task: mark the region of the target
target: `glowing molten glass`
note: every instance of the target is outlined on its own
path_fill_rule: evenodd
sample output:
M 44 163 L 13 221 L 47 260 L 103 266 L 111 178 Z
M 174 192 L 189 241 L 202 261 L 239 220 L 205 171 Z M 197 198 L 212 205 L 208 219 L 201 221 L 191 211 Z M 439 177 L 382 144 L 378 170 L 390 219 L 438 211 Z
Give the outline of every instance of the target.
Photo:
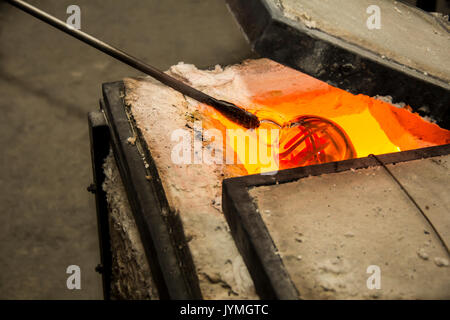
M 370 154 L 384 154 L 450 143 L 450 131 L 426 121 L 417 114 L 413 113 L 408 105 L 402 108 L 364 95 L 355 95 L 334 87 L 300 72 L 262 60 L 254 72 L 244 71 L 236 75 L 235 84 L 223 97 L 255 114 L 262 122 L 260 127 L 251 136 L 244 130 L 236 132 L 235 136 L 242 141 L 249 141 L 247 145 L 235 143 L 228 138 L 224 139 L 224 150 L 234 153 L 240 161 L 237 166 L 243 167 L 248 174 L 265 173 L 283 169 L 368 156 Z M 205 128 L 216 128 L 226 137 L 226 130 L 241 128 L 209 106 L 203 106 L 206 121 Z M 266 165 L 261 156 L 265 153 L 250 146 L 261 142 L 267 144 L 267 157 L 272 157 L 271 165 Z M 279 137 L 275 139 L 265 133 L 279 128 Z M 250 155 L 257 155 L 257 161 L 249 161 Z
M 356 157 L 356 153 L 350 140 L 344 131 L 335 123 L 329 120 L 316 116 L 299 116 L 286 124 L 281 131 L 279 146 L 279 157 L 280 167 L 287 168 L 324 163 L 349 159 Z

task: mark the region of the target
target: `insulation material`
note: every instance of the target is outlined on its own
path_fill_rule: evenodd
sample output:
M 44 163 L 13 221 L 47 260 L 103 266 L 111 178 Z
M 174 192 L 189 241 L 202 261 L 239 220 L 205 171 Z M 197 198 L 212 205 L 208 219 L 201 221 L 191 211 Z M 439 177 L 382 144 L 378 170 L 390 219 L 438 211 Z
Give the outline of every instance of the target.
M 130 106 L 132 114 L 151 152 L 157 167 L 171 210 L 180 215 L 185 233 L 196 269 L 203 298 L 208 299 L 258 299 L 254 289 L 252 281 L 245 265 L 234 243 L 221 209 L 221 181 L 226 177 L 246 174 L 241 168 L 232 166 L 227 168 L 223 165 L 181 164 L 174 164 L 171 157 L 173 147 L 177 142 L 171 141 L 171 135 L 175 130 L 184 129 L 193 134 L 194 122 L 200 120 L 207 122 L 198 111 L 195 103 L 169 88 L 151 79 L 140 80 L 126 79 L 126 103 Z M 196 139 L 202 141 L 201 133 L 195 135 Z

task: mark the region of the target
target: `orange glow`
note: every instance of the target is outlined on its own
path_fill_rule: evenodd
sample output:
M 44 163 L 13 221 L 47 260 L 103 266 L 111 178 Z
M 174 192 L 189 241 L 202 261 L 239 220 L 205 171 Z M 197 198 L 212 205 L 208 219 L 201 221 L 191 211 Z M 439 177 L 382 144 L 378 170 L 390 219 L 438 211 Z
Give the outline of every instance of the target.
M 286 168 L 318 164 L 348 159 L 356 157 L 356 152 L 349 138 L 343 130 L 336 124 L 326 119 L 315 116 L 301 116 L 292 120 L 284 126 L 280 134 L 278 150 L 280 167 Z
M 252 104 L 244 107 L 262 119 L 266 119 L 281 125 L 285 125 L 297 117 L 306 115 L 320 117 L 333 122 L 344 131 L 354 149 L 354 153 L 344 157 L 364 157 L 370 154 L 381 154 L 409 150 L 424 147 L 450 143 L 450 131 L 424 120 L 420 116 L 409 111 L 408 107 L 401 109 L 382 101 L 362 95 L 354 95 L 321 82 L 320 86 L 312 86 L 310 90 L 304 90 L 297 92 L 279 90 L 267 91 L 251 97 Z M 252 148 L 234 145 L 227 141 L 226 147 L 233 150 L 249 174 L 259 173 L 313 164 L 314 161 L 299 161 L 293 156 L 280 160 L 278 165 L 271 164 L 267 165 L 258 157 L 256 163 L 248 163 L 248 153 Z M 240 127 L 206 105 L 203 110 L 212 121 L 211 125 L 222 131 L 225 137 L 225 129 L 239 129 Z M 276 147 L 271 145 L 274 137 L 268 137 L 260 134 L 261 129 L 257 129 L 254 135 L 249 137 L 249 141 L 265 143 L 269 145 L 267 154 L 284 154 Z M 278 128 L 274 124 L 268 122 L 262 124 L 261 128 L 268 129 Z M 304 74 L 305 85 L 317 80 Z M 329 152 L 336 154 L 344 152 L 338 147 Z M 332 156 L 318 162 L 317 163 L 337 160 Z M 288 138 L 299 137 L 298 131 Z M 340 142 L 340 146 L 345 147 L 345 142 Z M 285 147 L 282 141 L 280 149 Z M 281 131 L 282 138 L 286 133 Z M 331 124 L 330 130 L 334 130 Z

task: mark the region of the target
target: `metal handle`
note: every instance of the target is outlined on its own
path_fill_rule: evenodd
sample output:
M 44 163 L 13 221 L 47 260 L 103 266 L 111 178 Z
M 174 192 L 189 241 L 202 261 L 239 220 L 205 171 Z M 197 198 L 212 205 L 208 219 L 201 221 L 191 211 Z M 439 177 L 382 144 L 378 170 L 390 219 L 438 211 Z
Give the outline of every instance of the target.
M 71 27 L 66 23 L 47 13 L 21 0 L 5 0 L 12 5 L 66 33 L 120 61 L 154 78 L 177 91 L 198 101 L 212 106 L 232 121 L 237 123 L 247 128 L 257 128 L 260 123 L 257 117 L 251 113 L 229 102 L 216 99 L 194 88 L 179 80 L 174 78 L 152 66 L 132 56 L 127 53 L 104 42 L 86 33 Z

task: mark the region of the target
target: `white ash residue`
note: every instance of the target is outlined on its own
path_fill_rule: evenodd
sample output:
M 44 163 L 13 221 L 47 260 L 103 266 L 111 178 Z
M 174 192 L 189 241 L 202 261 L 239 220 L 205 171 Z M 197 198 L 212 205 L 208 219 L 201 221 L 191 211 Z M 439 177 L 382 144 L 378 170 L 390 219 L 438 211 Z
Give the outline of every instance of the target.
M 232 82 L 235 76 L 234 72 L 229 68 L 225 71 L 220 65 L 216 65 L 214 70 L 201 70 L 197 69 L 195 65 L 190 64 L 186 64 L 183 62 L 179 62 L 178 64 L 170 67 L 168 73 L 177 78 L 182 80 L 199 89 L 207 87 L 216 86 L 214 87 L 222 86 L 231 82 Z
M 439 267 L 448 267 L 449 265 L 449 261 L 447 259 L 439 257 L 436 257 L 434 260 L 435 264 Z
M 448 14 L 444 15 L 443 13 L 437 12 L 430 12 L 431 16 L 432 15 L 441 21 L 444 25 L 450 32 L 450 25 L 449 16 Z
M 424 260 L 428 260 L 429 258 L 429 256 L 424 248 L 421 248 L 417 253 L 420 258 Z
M 158 299 L 158 295 L 155 284 L 153 282 L 151 273 L 145 253 L 128 201 L 112 152 L 112 150 L 105 160 L 103 167 L 105 176 L 105 180 L 102 187 L 106 194 L 109 212 L 110 236 L 111 243 L 112 261 L 111 297 L 114 299 L 129 299 L 133 300 L 152 299 Z
M 373 97 L 373 98 L 378 100 L 392 105 L 398 108 L 402 108 L 401 109 L 406 107 L 406 105 L 404 102 L 394 103 L 393 104 L 393 100 L 392 96 L 383 96 L 377 95 Z
M 403 102 L 393 103 L 393 99 L 392 96 L 383 96 L 377 95 L 373 97 L 373 98 L 378 100 L 392 105 L 398 108 L 403 109 L 405 108 L 412 112 L 412 109 L 407 105 Z M 420 117 L 426 121 L 432 123 L 437 123 L 437 121 L 431 117 L 426 115 Z M 423 106 L 418 109 L 418 111 L 421 111 L 426 114 L 430 112 L 429 108 L 427 106 Z

